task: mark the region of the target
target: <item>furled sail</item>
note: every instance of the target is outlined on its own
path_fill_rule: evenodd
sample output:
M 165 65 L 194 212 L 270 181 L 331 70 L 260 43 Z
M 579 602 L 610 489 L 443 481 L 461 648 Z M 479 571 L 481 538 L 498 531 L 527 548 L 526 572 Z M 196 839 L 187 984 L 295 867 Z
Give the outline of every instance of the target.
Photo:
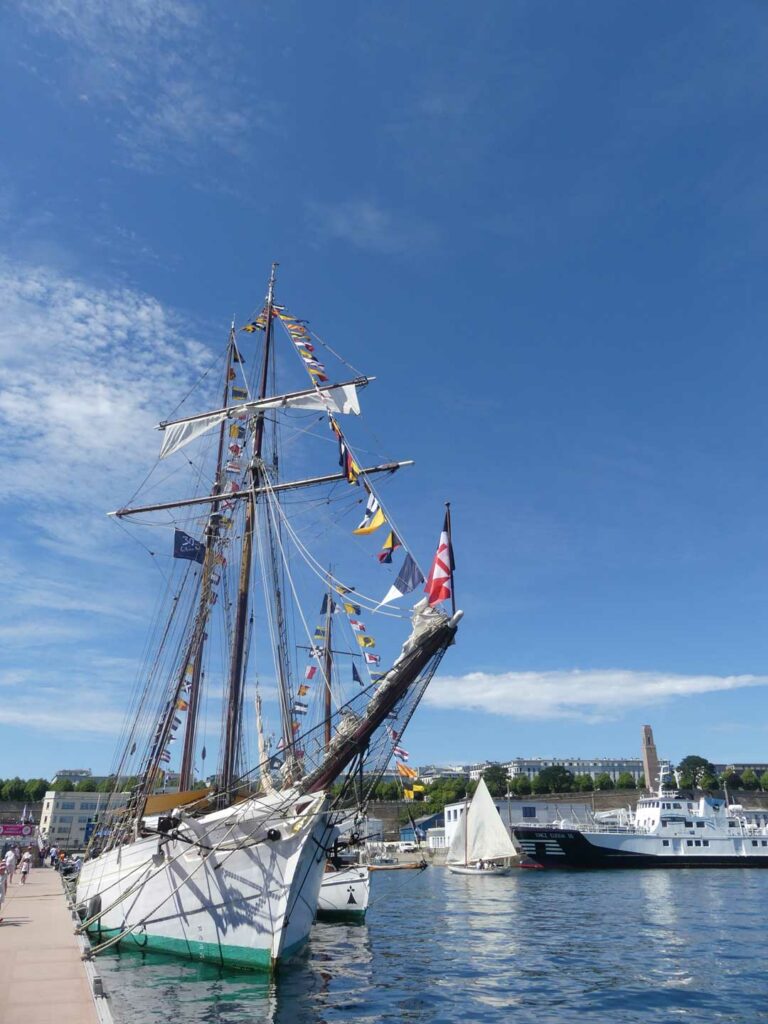
M 356 383 L 347 383 L 327 388 L 319 388 L 250 402 L 246 402 L 210 413 L 159 425 L 165 434 L 159 458 L 166 458 L 223 421 L 236 415 L 246 414 L 274 408 L 290 408 L 302 410 L 319 410 L 337 414 L 361 414 Z
M 516 851 L 485 783 L 481 777 L 468 809 L 461 818 L 447 855 L 447 863 L 470 865 L 480 860 L 487 861 L 496 860 L 516 856 Z

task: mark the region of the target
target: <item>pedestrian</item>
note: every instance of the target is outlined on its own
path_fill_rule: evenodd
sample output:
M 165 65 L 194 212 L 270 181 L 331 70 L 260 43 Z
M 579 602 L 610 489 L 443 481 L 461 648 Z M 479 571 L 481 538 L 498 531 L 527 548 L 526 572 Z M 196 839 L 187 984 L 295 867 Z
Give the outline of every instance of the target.
M 55 866 L 57 861 L 58 851 L 57 847 L 54 845 L 49 848 L 50 865 L 53 869 Z
M 21 884 L 25 886 L 30 867 L 30 859 L 26 859 L 22 857 L 21 865 L 20 868 Z
M 8 885 L 12 884 L 14 874 L 17 862 L 14 851 L 11 847 L 6 854 L 4 860 L 7 876 L 7 883 Z
M 5 898 L 7 882 L 7 871 L 4 860 L 0 860 L 0 912 L 2 909 Z M 0 917 L 0 922 L 1 924 L 4 918 Z

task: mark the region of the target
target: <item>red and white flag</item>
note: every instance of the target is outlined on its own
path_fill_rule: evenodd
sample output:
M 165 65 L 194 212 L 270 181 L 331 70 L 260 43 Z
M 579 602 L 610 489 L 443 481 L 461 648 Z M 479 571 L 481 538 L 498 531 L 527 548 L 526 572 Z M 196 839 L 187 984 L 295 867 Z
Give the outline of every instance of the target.
M 448 513 L 446 514 L 435 557 L 426 582 L 425 591 L 428 595 L 429 604 L 432 606 L 451 597 L 453 581 L 452 576 L 455 566 L 450 538 Z

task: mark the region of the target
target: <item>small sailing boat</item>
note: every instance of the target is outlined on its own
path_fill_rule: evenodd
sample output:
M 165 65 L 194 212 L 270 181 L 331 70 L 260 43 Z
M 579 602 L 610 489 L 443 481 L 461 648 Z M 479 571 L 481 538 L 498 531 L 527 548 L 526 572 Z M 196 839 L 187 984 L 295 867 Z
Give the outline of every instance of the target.
M 511 870 L 510 859 L 518 855 L 485 783 L 481 778 L 470 803 L 465 808 L 447 854 L 446 863 L 451 873 L 488 876 L 508 874 Z
M 452 593 L 449 518 L 422 597 L 412 609 L 410 632 L 392 665 L 380 672 L 375 638 L 358 619 L 377 614 L 393 627 L 405 616 L 390 605 L 426 581 L 383 500 L 378 482 L 409 462 L 363 465 L 340 422 L 360 413 L 359 393 L 373 379 L 360 374 L 334 385 L 318 352 L 325 343 L 275 299 L 275 263 L 263 307 L 240 329 L 257 342 L 253 353 L 241 349 L 233 322 L 223 355 L 218 406 L 162 422 L 161 460 L 185 451 L 174 472 L 147 476 L 142 500 L 111 514 L 134 530 L 173 531 L 173 556 L 161 573 L 168 606 L 153 618 L 153 639 L 136 682 L 122 747 L 113 766 L 114 791 L 94 833 L 77 885 L 77 906 L 96 953 L 120 943 L 230 966 L 272 969 L 304 946 L 315 918 L 326 862 L 339 818 L 362 803 L 392 754 L 393 732 L 402 733 L 455 634 L 461 616 Z M 397 548 L 403 548 L 403 566 L 383 600 L 352 585 L 353 556 L 338 554 L 339 570 L 328 571 L 313 545 L 350 529 L 342 520 L 364 501 L 364 521 L 352 532 L 364 538 L 386 523 L 386 539 L 378 562 L 388 564 Z M 350 693 L 324 657 L 321 626 L 312 635 L 300 593 L 310 593 L 319 578 L 327 590 L 325 614 L 346 624 L 353 667 Z M 255 756 L 243 713 L 248 686 L 256 686 L 253 663 L 262 665 L 280 724 L 273 744 L 260 728 Z M 304 444 L 313 440 L 322 460 L 330 442 L 338 447 L 340 471 L 308 475 Z M 309 376 L 309 387 L 281 387 L 284 371 L 278 352 Z M 218 767 L 204 782 L 207 743 L 220 730 Z M 179 791 L 158 792 L 178 762 Z M 166 488 L 186 475 L 186 491 L 170 499 Z M 296 638 L 306 639 L 306 667 L 298 664 Z M 298 472 L 284 479 L 292 458 Z M 363 564 L 378 567 L 367 551 Z M 153 551 L 136 536 L 141 552 Z M 450 613 L 439 608 L 450 597 Z
M 318 918 L 326 920 L 352 920 L 363 921 L 369 904 L 370 896 L 370 879 L 368 867 L 366 864 L 335 862 L 331 858 L 326 866 L 326 870 L 322 880 L 318 900 Z

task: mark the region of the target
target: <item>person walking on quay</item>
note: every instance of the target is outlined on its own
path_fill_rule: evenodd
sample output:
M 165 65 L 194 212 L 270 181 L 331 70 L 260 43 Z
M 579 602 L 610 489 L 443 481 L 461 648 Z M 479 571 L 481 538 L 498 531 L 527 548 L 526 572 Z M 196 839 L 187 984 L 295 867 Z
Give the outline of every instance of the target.
M 4 860 L 0 860 L 0 913 L 2 910 L 6 894 L 7 880 L 7 871 Z M 3 919 L 0 915 L 0 924 L 2 923 Z
M 58 850 L 55 845 L 49 848 L 50 865 L 53 869 L 55 867 L 57 862 Z
M 21 860 L 20 872 L 21 874 L 21 883 L 25 884 L 32 865 L 32 853 L 28 848 L 23 854 Z
M 5 855 L 4 861 L 7 875 L 7 885 L 13 884 L 12 883 L 17 861 L 14 850 L 10 848 Z

